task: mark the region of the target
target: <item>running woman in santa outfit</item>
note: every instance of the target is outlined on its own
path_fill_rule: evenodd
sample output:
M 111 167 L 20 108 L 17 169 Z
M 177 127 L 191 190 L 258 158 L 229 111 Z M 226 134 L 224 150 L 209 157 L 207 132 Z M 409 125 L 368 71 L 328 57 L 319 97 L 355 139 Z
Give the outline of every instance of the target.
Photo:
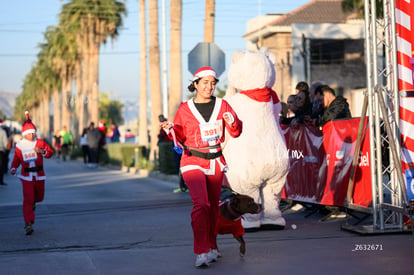
M 180 105 L 174 119 L 174 123 L 167 121 L 160 123 L 160 127 L 166 131 L 171 139 L 176 139 L 184 148 L 180 164 L 180 169 L 193 203 L 193 208 L 191 214 L 191 221 L 194 239 L 194 251 L 196 255 L 195 267 L 207 267 L 210 262 L 215 262 L 220 255 L 217 249 L 215 234 L 215 228 L 218 216 L 223 171 L 227 168 L 221 149 L 221 144 L 224 140 L 226 131 L 233 137 L 238 137 L 242 130 L 242 123 L 230 105 L 225 100 L 212 96 L 218 81 L 215 71 L 209 67 L 201 67 L 195 74 L 191 83 L 188 87 L 190 92 L 196 91 L 196 96 Z
M 23 214 L 25 222 L 25 234 L 28 235 L 32 234 L 34 230 L 32 226 L 35 221 L 35 214 L 34 212 L 36 203 L 44 200 L 44 186 L 46 177 L 43 167 L 43 157 L 47 158 L 51 158 L 53 154 L 53 151 L 45 141 L 36 138 L 36 127 L 30 120 L 28 112 L 26 110 L 26 120 L 22 127 L 22 133 L 23 139 L 16 144 L 14 157 L 12 162 L 10 171 L 12 175 L 16 175 L 16 170 L 21 164 L 21 172 L 18 177 L 21 179 L 23 190 Z

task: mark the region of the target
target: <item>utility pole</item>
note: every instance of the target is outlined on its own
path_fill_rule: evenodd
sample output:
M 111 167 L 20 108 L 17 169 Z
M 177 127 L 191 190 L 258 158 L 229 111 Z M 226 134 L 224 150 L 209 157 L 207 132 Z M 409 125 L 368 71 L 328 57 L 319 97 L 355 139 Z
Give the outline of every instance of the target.
M 215 13 L 215 0 L 206 0 L 205 3 L 205 21 L 204 38 L 204 42 L 209 43 L 213 43 L 214 41 L 214 33 Z
M 165 117 L 168 117 L 168 81 L 167 62 L 167 56 L 166 35 L 166 15 L 165 0 L 162 0 L 162 107 L 162 111 Z

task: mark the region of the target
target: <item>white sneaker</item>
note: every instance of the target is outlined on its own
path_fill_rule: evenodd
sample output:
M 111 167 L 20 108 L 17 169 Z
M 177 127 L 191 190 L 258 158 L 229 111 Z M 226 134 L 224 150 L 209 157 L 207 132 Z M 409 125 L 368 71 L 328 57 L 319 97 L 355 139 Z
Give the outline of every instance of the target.
M 221 253 L 217 250 L 219 249 L 210 249 L 210 250 L 207 254 L 209 264 L 211 262 L 216 262 L 218 258 L 222 257 Z
M 201 253 L 203 254 L 198 254 L 196 257 L 195 266 L 198 267 L 207 267 L 209 266 L 209 262 L 207 254 L 209 253 Z

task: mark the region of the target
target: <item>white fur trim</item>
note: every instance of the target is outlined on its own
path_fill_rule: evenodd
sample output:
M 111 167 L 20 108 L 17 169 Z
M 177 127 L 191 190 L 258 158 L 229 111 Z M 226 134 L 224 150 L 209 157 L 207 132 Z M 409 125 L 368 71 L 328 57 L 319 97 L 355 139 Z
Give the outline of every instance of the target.
M 30 172 L 28 176 L 18 175 L 18 178 L 24 180 L 28 181 L 32 181 L 34 176 L 35 178 L 35 179 L 39 181 L 42 180 L 46 180 L 46 176 L 38 176 L 35 174 L 32 173 L 38 173 L 36 172 Z
M 199 123 L 203 123 L 216 121 L 221 108 L 222 100 L 221 98 L 217 98 L 216 96 L 216 100 L 214 108 L 211 116 L 209 120 L 210 121 L 205 121 L 203 117 L 199 112 L 195 106 L 194 103 L 194 98 L 193 98 L 188 101 L 188 105 L 192 114 L 195 116 Z
M 194 165 L 187 165 L 180 168 L 182 174 L 188 171 L 195 170 L 200 170 L 206 175 L 214 175 L 215 173 L 215 169 L 214 160 L 210 160 L 210 167 L 212 168 L 207 169 L 200 167 L 202 166 Z
M 35 135 L 36 131 L 35 129 L 29 129 L 23 132 L 22 133 L 23 136 L 28 135 L 26 134 L 34 133 Z
M 205 70 L 198 72 L 195 76 L 194 74 L 193 81 L 194 81 L 205 76 L 212 76 L 216 78 L 217 78 L 216 73 L 214 70 Z
M 185 172 L 193 170 L 200 170 L 206 175 L 214 175 L 216 171 L 215 170 L 215 161 L 217 161 L 219 165 L 221 171 L 226 172 L 228 168 L 226 164 L 225 166 L 219 159 L 211 159 L 210 162 L 210 168 L 207 169 L 202 167 L 198 165 L 187 165 L 180 168 L 182 174 Z

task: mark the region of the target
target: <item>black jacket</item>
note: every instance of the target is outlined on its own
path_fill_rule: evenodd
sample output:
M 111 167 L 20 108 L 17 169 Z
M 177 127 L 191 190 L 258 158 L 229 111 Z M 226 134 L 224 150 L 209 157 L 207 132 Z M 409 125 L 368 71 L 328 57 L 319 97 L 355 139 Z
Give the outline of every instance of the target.
M 337 96 L 331 103 L 324 111 L 322 115 L 317 119 L 317 126 L 322 126 L 328 122 L 337 119 L 351 118 L 352 117 L 350 111 L 349 106 L 346 99 L 345 98 L 341 96 Z

